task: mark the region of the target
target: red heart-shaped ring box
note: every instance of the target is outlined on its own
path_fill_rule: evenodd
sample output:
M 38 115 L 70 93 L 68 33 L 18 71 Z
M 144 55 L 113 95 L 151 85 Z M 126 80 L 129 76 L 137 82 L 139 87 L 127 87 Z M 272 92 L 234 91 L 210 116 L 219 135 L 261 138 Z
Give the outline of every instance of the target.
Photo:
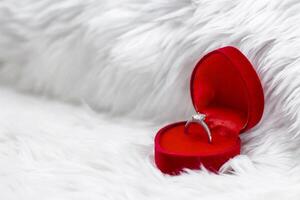
M 171 124 L 159 130 L 155 138 L 155 161 L 157 166 L 162 172 L 170 174 L 177 174 L 185 168 L 194 169 L 199 169 L 201 165 L 212 171 L 217 172 L 223 164 L 231 158 L 239 154 L 241 145 L 239 134 L 242 133 L 256 125 L 260 120 L 262 116 L 264 105 L 264 99 L 263 90 L 259 79 L 253 67 L 246 57 L 237 49 L 233 47 L 225 47 L 213 51 L 204 56 L 197 64 L 194 69 L 191 77 L 190 88 L 192 101 L 196 111 L 206 115 L 205 121 L 209 128 L 212 134 L 212 142 L 209 143 L 203 127 L 197 124 L 192 124 L 189 129 L 189 135 L 184 132 L 186 121 L 179 122 Z

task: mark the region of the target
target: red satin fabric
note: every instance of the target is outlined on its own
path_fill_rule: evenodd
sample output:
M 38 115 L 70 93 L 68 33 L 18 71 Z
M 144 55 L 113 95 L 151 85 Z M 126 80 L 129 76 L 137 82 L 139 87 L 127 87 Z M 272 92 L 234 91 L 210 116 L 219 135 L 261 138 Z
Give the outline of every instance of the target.
M 227 161 L 240 153 L 240 141 L 239 134 L 257 124 L 262 116 L 264 104 L 263 91 L 258 77 L 251 64 L 247 59 L 240 51 L 233 47 L 226 47 L 214 51 L 208 54 L 201 59 L 196 66 L 192 74 L 191 81 L 191 93 L 192 101 L 196 111 L 206 114 L 206 122 L 211 130 L 213 139 L 212 143 L 208 143 L 207 136 L 203 128 L 199 125 L 192 125 L 188 134 L 184 134 L 184 126 L 186 122 L 180 122 L 168 125 L 160 130 L 156 136 L 155 141 L 155 163 L 162 172 L 170 174 L 178 174 L 183 168 L 197 169 L 202 165 L 213 171 L 218 171 L 221 166 Z

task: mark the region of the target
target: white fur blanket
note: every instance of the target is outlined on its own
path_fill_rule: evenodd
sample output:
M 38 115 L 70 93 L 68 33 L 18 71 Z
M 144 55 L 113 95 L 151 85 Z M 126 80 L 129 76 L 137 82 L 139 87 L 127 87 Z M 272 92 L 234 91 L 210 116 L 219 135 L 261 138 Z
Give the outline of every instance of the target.
M 267 1 L 209 0 L 84 0 L 80 1 L 72 0 L 1 0 L 0 5 L 0 111 L 0 200 L 23 199 L 27 200 L 56 199 L 189 199 L 299 199 L 300 191 L 300 49 L 300 2 L 296 0 Z M 266 103 L 264 115 L 260 124 L 243 135 L 242 155 L 226 163 L 220 175 L 212 174 L 204 170 L 194 171 L 178 176 L 172 177 L 161 174 L 156 168 L 153 161 L 153 138 L 157 130 L 165 123 L 186 119 L 194 112 L 189 93 L 189 78 L 195 63 L 207 52 L 226 45 L 236 46 L 245 53 L 254 65 L 263 83 Z

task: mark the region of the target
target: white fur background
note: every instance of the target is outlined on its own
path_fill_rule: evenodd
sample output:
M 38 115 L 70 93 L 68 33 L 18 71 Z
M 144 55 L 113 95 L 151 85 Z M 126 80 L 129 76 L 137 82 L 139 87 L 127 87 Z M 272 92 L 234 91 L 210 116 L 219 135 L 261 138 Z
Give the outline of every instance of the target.
M 0 5 L 0 192 L 0 200 L 19 199 L 29 200 L 52 199 L 123 199 L 299 199 L 300 192 L 300 0 L 250 0 L 246 1 L 230 0 L 80 0 L 1 0 Z M 186 119 L 194 112 L 189 95 L 189 78 L 195 63 L 207 52 L 230 44 L 241 49 L 254 65 L 263 83 L 266 103 L 264 116 L 260 124 L 242 136 L 243 145 L 242 154 L 224 165 L 220 176 L 204 171 L 191 171 L 180 176 L 172 177 L 161 174 L 153 164 L 153 138 L 160 126 L 173 121 Z

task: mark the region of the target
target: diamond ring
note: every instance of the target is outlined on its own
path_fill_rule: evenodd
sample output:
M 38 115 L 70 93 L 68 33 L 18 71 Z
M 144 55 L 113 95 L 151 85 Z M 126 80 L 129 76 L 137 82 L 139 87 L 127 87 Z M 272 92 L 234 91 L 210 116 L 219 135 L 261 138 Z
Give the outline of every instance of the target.
M 208 126 L 205 122 L 206 115 L 201 113 L 198 113 L 194 115 L 193 114 L 192 119 L 188 120 L 185 125 L 185 133 L 188 133 L 188 129 L 190 124 L 192 123 L 196 123 L 202 126 L 205 130 L 207 134 L 209 143 L 213 142 L 212 141 L 212 137 L 211 132 Z

